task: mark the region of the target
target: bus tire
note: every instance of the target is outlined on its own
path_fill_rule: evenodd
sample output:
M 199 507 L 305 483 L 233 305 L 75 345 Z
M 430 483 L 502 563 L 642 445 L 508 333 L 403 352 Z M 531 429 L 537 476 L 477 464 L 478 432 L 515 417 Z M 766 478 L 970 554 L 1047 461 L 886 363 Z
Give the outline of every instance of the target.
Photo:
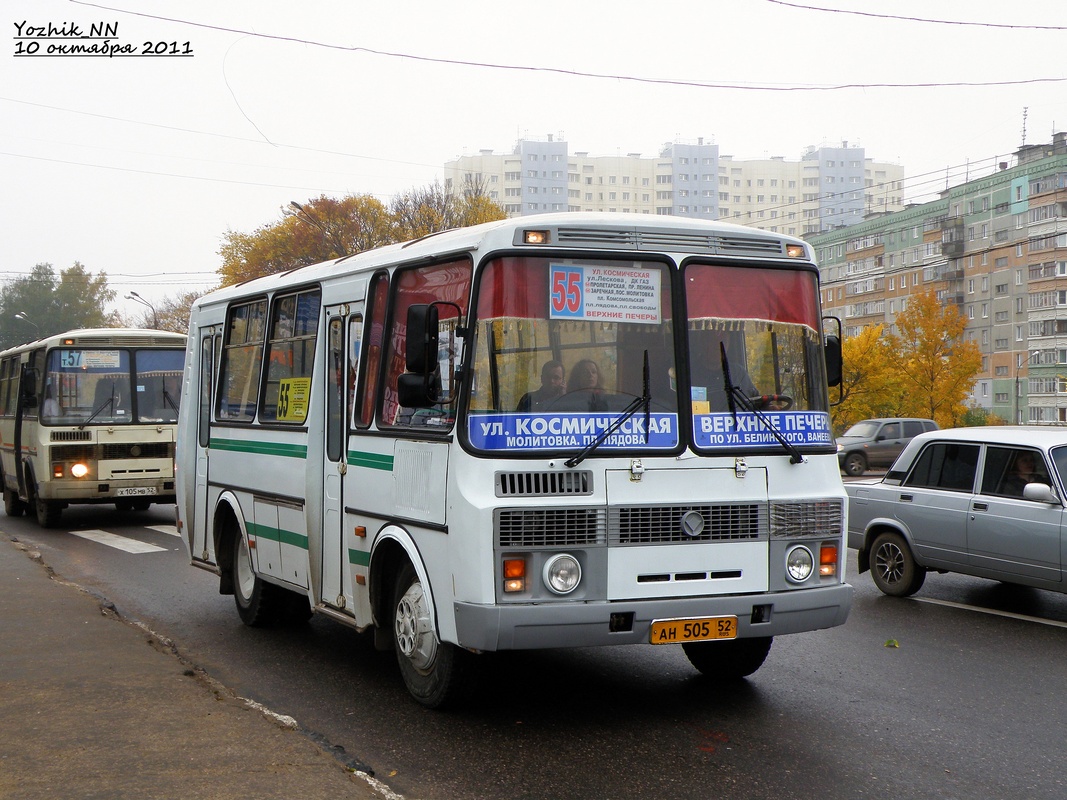
M 36 485 L 33 485 L 31 496 L 29 501 L 35 512 L 37 521 L 39 526 L 46 529 L 57 527 L 61 515 L 63 506 L 58 502 L 41 499 L 37 490 Z
M 431 623 L 429 601 L 420 579 L 410 563 L 406 562 L 398 574 L 392 605 L 393 642 L 404 683 L 412 696 L 421 704 L 430 708 L 443 708 L 455 704 L 465 697 L 467 686 L 465 678 L 469 667 L 470 654 L 457 646 L 439 641 Z
M 278 622 L 283 611 L 284 590 L 279 587 L 261 580 L 255 573 L 252 565 L 250 552 L 245 537 L 238 532 L 233 538 L 234 546 L 232 566 L 235 604 L 239 615 L 243 623 L 251 627 L 265 627 Z
M 5 513 L 9 517 L 22 517 L 26 510 L 26 504 L 18 497 L 17 492 L 5 487 L 3 491 Z
M 762 666 L 771 648 L 773 637 L 761 637 L 718 641 L 692 642 L 683 644 L 683 649 L 690 662 L 704 675 L 714 679 L 729 680 L 738 680 L 752 674 Z

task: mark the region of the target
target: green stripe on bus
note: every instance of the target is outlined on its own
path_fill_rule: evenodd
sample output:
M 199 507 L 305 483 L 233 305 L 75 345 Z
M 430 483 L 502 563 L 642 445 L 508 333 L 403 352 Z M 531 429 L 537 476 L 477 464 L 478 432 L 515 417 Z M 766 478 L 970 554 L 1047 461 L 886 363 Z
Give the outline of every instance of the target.
M 208 446 L 213 449 L 235 452 L 240 452 L 257 455 L 272 455 L 292 458 L 307 459 L 307 445 L 292 445 L 275 442 L 259 442 L 222 439 L 211 439 Z
M 349 451 L 347 457 L 347 461 L 350 466 L 357 466 L 388 471 L 392 471 L 394 460 L 392 456 L 366 452 Z
M 369 567 L 370 556 L 369 552 L 352 549 L 348 549 L 349 561 L 351 565 L 366 567 Z
M 294 532 L 254 523 L 248 523 L 248 532 L 252 536 L 293 546 L 304 550 L 308 550 L 308 536 Z

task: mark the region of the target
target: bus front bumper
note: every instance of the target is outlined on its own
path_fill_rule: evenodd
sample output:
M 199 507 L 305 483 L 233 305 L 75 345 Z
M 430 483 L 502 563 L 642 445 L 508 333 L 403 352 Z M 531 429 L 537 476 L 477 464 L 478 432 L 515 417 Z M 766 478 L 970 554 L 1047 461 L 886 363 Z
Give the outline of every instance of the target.
M 838 626 L 846 621 L 851 606 L 853 590 L 849 583 L 830 586 L 770 594 L 717 596 L 649 600 L 500 605 L 488 606 L 456 602 L 454 608 L 459 645 L 470 649 L 490 651 L 648 643 L 651 623 L 656 620 L 736 616 L 739 638 L 768 637 Z

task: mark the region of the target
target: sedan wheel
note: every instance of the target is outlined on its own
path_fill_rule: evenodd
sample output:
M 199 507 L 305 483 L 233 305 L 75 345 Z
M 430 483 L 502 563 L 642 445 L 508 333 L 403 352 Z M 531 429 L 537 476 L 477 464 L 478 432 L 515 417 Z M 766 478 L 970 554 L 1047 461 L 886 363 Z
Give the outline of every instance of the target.
M 878 535 L 875 539 L 871 549 L 870 561 L 872 576 L 875 583 L 882 592 L 890 596 L 903 597 L 913 595 L 923 585 L 927 569 L 917 564 L 904 538 L 896 533 L 886 532 Z
M 866 460 L 862 454 L 858 453 L 851 453 L 846 456 L 844 463 L 844 470 L 850 477 L 860 477 L 866 470 Z

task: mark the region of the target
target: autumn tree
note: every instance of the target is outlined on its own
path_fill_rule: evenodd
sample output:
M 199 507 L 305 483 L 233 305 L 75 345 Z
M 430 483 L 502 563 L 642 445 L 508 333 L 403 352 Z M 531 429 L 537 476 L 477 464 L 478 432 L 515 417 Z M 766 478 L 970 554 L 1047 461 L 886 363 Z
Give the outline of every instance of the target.
M 888 337 L 890 345 L 898 361 L 904 395 L 900 415 L 933 418 L 941 427 L 954 427 L 967 411 L 963 401 L 971 391 L 976 377 L 981 368 L 981 354 L 977 343 L 962 338 L 967 322 L 955 304 L 942 304 L 933 291 L 910 296 L 906 308 L 895 319 L 899 333 Z
M 52 265 L 47 263 L 37 264 L 29 275 L 15 279 L 0 289 L 0 347 L 9 347 L 23 342 L 77 328 L 106 327 L 119 325 L 118 313 L 103 310 L 115 299 L 116 292 L 109 288 L 105 272 L 93 275 L 78 261 L 73 266 L 62 271 L 57 275 Z
M 507 217 L 502 207 L 488 196 L 484 182 L 467 181 L 458 193 L 436 181 L 427 187 L 413 189 L 397 196 L 388 208 L 371 195 L 351 195 L 338 200 L 323 196 L 303 203 L 292 202 L 284 209 L 280 220 L 262 226 L 251 233 L 227 231 L 219 252 L 223 262 L 219 272 L 223 286 L 364 251 L 387 244 L 408 240 L 451 228 L 468 226 Z
M 898 416 L 903 405 L 903 392 L 895 354 L 891 348 L 891 340 L 884 335 L 884 328 L 881 324 L 862 328 L 855 336 L 845 337 L 842 343 L 842 355 L 843 365 L 840 403 L 833 408 L 834 430 L 842 431 L 859 420 L 875 417 Z
M 405 241 L 448 229 L 463 227 L 506 218 L 506 214 L 500 206 L 488 196 L 485 182 L 472 179 L 466 181 L 461 191 L 457 192 L 437 181 L 425 187 L 417 188 L 396 196 L 389 207 L 394 221 L 396 241 Z
M 350 195 L 339 200 L 322 196 L 301 204 L 293 202 L 283 210 L 279 221 L 261 226 L 251 234 L 231 231 L 223 235 L 223 244 L 219 252 L 223 261 L 219 271 L 222 285 L 228 285 L 360 252 L 394 241 L 393 222 L 388 210 L 378 199 L 368 195 Z

